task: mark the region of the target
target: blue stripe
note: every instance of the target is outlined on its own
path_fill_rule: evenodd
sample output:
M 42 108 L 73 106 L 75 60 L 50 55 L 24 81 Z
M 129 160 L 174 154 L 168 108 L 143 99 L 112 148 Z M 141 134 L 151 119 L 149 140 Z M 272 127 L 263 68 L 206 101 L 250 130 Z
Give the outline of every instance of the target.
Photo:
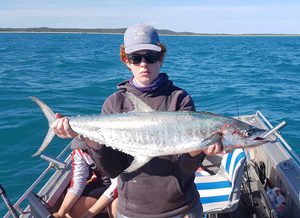
M 228 201 L 229 197 L 229 195 L 221 195 L 223 196 L 207 197 L 203 197 L 203 199 L 200 195 L 200 202 L 203 204 L 213 203 L 220 202 Z
M 213 189 L 224 188 L 231 187 L 231 182 L 229 181 L 220 181 L 218 182 L 214 182 L 200 183 L 196 183 L 197 190 L 202 190 Z
M 227 155 L 226 164 L 224 167 L 227 173 L 229 173 L 229 170 L 232 157 L 233 153 L 232 151 L 232 153 L 228 153 Z
M 231 177 L 233 176 L 235 171 L 237 170 L 236 167 L 238 163 L 239 162 L 245 158 L 245 154 L 246 153 L 242 152 L 239 154 L 238 155 L 235 160 L 233 164 L 234 164 L 234 168 L 233 169 L 235 170 L 233 170 L 231 175 L 229 175 L 232 181 L 233 178 Z M 240 167 L 242 167 L 241 165 Z

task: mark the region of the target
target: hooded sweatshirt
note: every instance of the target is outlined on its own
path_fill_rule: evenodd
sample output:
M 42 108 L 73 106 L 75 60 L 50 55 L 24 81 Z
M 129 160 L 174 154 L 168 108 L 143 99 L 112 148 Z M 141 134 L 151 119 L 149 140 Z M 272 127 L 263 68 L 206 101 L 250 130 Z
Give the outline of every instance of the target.
M 119 196 L 118 205 L 118 209 L 119 213 L 127 217 L 150 218 L 155 218 L 170 217 L 186 213 L 199 203 L 199 196 L 194 183 L 194 174 L 196 170 L 201 164 L 206 154 L 202 153 L 195 157 L 190 157 L 189 154 L 172 155 L 156 157 L 134 172 L 128 173 L 122 173 L 131 164 L 133 157 L 104 145 L 98 145 L 92 148 L 92 154 L 96 164 L 106 175 L 113 178 L 118 176 L 118 192 Z M 132 103 L 124 95 L 125 92 L 130 92 L 135 95 L 155 110 L 160 111 L 172 111 L 187 110 L 194 111 L 195 107 L 192 98 L 183 90 L 173 85 L 173 83 L 164 72 L 162 75 L 163 80 L 157 88 L 149 92 L 145 92 L 137 89 L 127 80 L 118 85 L 119 90 L 108 97 L 104 103 L 102 110 L 102 114 L 108 114 L 129 112 L 134 109 Z

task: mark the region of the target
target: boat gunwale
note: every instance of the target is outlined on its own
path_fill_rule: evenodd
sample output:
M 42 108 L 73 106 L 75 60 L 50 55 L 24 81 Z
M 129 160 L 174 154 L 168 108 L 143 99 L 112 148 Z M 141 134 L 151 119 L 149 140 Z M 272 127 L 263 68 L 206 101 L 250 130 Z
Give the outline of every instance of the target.
M 26 215 L 26 210 L 28 210 L 28 206 L 24 209 L 25 210 L 21 209 L 20 204 L 25 200 L 28 195 L 39 183 L 48 173 L 53 167 L 50 162 L 48 167 L 44 170 L 36 180 L 25 192 L 18 200 L 14 205 L 14 206 L 18 212 L 22 215 Z M 300 169 L 300 158 L 290 146 L 283 138 L 280 133 L 276 131 L 275 135 L 280 141 L 278 142 L 284 150 L 288 156 L 290 156 L 299 169 Z M 267 119 L 260 111 L 258 111 L 254 114 L 248 115 L 244 115 L 237 118 L 238 119 L 245 119 L 250 118 L 250 119 L 255 117 L 258 123 L 265 128 L 273 129 L 273 126 Z M 71 142 L 61 151 L 61 153 L 55 158 L 60 159 L 67 152 L 70 146 Z M 39 195 L 45 189 L 47 189 L 46 185 L 50 182 L 49 180 L 52 179 L 57 172 L 57 170 L 42 187 L 39 191 Z M 9 218 L 10 216 L 9 212 L 7 212 L 4 217 L 5 218 Z M 294 187 L 290 184 L 289 188 L 293 188 Z M 281 178 L 285 175 L 280 175 Z M 65 159 L 67 160 L 69 156 Z

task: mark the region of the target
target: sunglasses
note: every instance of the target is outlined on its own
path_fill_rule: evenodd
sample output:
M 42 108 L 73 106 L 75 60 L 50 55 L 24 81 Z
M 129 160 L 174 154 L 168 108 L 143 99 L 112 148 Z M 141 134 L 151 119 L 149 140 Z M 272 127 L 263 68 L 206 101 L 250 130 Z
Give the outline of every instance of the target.
M 143 57 L 147 63 L 152 64 L 157 62 L 160 58 L 160 53 L 158 52 L 150 52 L 148 53 L 141 55 L 143 54 L 128 54 L 126 55 L 130 63 L 134 64 L 138 64 L 141 63 Z

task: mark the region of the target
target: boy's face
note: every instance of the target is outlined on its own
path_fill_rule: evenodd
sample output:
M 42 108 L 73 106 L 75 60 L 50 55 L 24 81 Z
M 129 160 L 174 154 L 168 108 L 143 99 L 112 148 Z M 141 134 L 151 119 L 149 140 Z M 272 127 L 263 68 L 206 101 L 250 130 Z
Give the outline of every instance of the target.
M 159 60 L 154 63 L 148 63 L 145 57 L 143 57 L 140 62 L 135 64 L 130 62 L 130 57 L 126 64 L 133 74 L 135 82 L 136 82 L 141 86 L 148 86 L 152 84 L 158 76 L 160 72 L 160 68 L 162 64 Z M 132 53 L 135 55 L 146 55 L 150 53 L 154 53 L 153 51 L 145 50 L 141 50 L 143 51 L 139 51 Z M 149 57 L 151 61 L 151 58 L 155 60 L 155 54 L 150 54 Z

